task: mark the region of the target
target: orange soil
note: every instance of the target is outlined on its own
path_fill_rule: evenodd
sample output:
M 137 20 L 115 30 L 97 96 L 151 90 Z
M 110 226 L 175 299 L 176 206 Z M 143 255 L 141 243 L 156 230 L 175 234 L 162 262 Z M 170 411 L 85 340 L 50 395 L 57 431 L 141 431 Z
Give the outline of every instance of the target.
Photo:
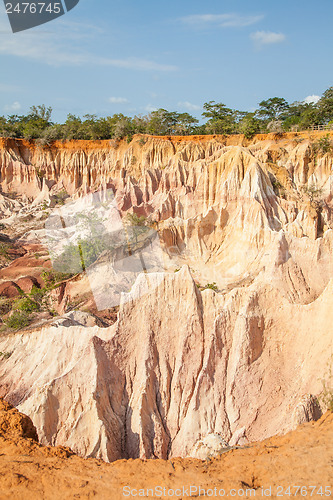
M 333 130 L 329 131 L 314 131 L 292 132 L 284 133 L 281 137 L 274 133 L 264 134 L 258 134 L 248 141 L 243 135 L 208 135 L 168 136 L 152 136 L 141 134 L 134 135 L 134 139 L 140 137 L 152 138 L 160 140 L 169 141 L 175 144 L 184 142 L 205 143 L 214 139 L 222 142 L 226 145 L 242 145 L 246 146 L 253 143 L 266 140 L 280 142 L 288 141 L 297 138 L 301 138 L 315 140 L 328 134 L 331 137 L 333 137 Z M 43 147 L 44 149 L 57 150 L 81 150 L 86 151 L 111 149 L 114 147 L 112 144 L 114 140 L 100 140 L 96 141 L 78 140 L 70 141 L 55 141 L 52 145 Z M 42 147 L 38 145 L 35 141 L 30 141 L 23 139 L 0 138 L 0 149 L 17 148 L 27 148 L 33 151 Z M 127 145 L 126 139 L 122 139 L 119 144 Z
M 217 488 L 217 493 L 223 488 L 227 494 L 235 498 L 246 497 L 245 490 L 255 489 L 255 496 L 263 498 L 262 489 L 272 488 L 270 498 L 289 497 L 289 494 L 277 495 L 291 486 L 292 496 L 297 497 L 327 498 L 324 487 L 332 487 L 333 469 L 333 413 L 327 413 L 317 422 L 307 423 L 285 436 L 272 438 L 245 448 L 232 450 L 217 459 L 205 461 L 178 458 L 167 461 L 159 460 L 121 460 L 110 464 L 94 459 L 83 459 L 72 454 L 70 450 L 61 447 L 55 448 L 41 446 L 34 439 L 34 430 L 29 418 L 22 415 L 5 402 L 0 400 L 0 499 L 30 500 L 45 499 L 88 499 L 92 498 L 114 500 L 124 498 L 123 488 L 128 487 L 139 495 L 139 490 L 158 487 L 175 490 L 184 486 L 188 492 L 191 485 L 207 490 Z M 192 497 L 182 493 L 172 498 L 197 498 L 199 493 L 193 491 Z M 306 487 L 295 496 L 296 486 Z M 173 494 L 167 492 L 163 498 L 171 498 Z M 317 487 L 310 496 L 312 485 Z M 321 486 L 324 494 L 320 496 Z M 145 498 L 154 498 L 148 494 Z

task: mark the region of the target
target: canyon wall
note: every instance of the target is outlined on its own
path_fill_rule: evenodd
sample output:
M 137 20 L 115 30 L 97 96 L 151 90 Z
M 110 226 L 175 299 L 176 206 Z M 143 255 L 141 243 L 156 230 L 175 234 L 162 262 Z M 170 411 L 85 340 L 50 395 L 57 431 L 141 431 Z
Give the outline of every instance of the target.
M 313 154 L 313 144 L 323 135 L 291 134 L 285 137 L 259 136 L 248 142 L 241 137 L 160 138 L 136 135 L 132 142 L 66 143 L 43 148 L 20 141 L 3 140 L 0 150 L 0 171 L 2 223 L 14 224 L 29 213 L 36 214 L 41 206 L 51 204 L 64 189 L 72 201 L 100 190 L 112 190 L 121 217 L 129 211 L 146 217 L 149 224 L 157 231 L 165 258 L 165 268 L 160 273 L 140 274 L 129 293 L 123 293 L 116 323 L 108 328 L 54 325 L 0 337 L 0 351 L 12 354 L 0 362 L 1 395 L 33 419 L 42 443 L 69 446 L 81 455 L 98 457 L 111 461 L 121 458 L 187 456 L 197 441 L 214 432 L 235 445 L 257 440 L 293 428 L 299 421 L 315 418 L 321 411 L 312 404 L 312 413 L 303 411 L 320 392 L 332 354 L 332 268 L 332 154 Z M 43 240 L 41 229 L 20 237 L 22 241 Z
M 246 290 L 230 292 L 224 296 L 210 290 L 199 292 L 188 269 L 185 265 L 177 274 L 167 273 L 152 291 L 121 305 L 117 323 L 108 329 L 75 327 L 49 327 L 0 339 L 1 352 L 12 352 L 10 358 L 0 363 L 1 393 L 33 420 L 42 443 L 68 446 L 83 456 L 93 456 L 112 461 L 121 458 L 187 456 L 197 440 L 212 433 L 219 434 L 229 443 L 242 444 L 292 429 L 297 422 L 298 406 L 305 395 L 318 394 L 322 387 L 322 377 L 331 355 L 332 341 L 331 325 L 333 320 L 332 281 L 318 299 L 309 305 L 292 304 L 269 286 L 249 286 Z M 141 275 L 131 293 L 137 297 L 137 287 L 146 288 L 147 276 Z M 149 280 L 160 278 L 152 273 Z

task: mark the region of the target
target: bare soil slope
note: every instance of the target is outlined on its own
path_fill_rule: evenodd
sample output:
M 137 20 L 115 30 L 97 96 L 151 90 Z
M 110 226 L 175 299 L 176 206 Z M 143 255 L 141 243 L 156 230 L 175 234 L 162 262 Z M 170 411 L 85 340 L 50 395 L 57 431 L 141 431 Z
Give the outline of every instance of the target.
M 158 460 L 121 460 L 110 464 L 94 459 L 82 459 L 72 454 L 69 449 L 44 447 L 35 442 L 35 432 L 29 418 L 24 416 L 5 402 L 0 400 L 0 499 L 13 499 L 18 500 L 90 498 L 107 499 L 124 499 L 123 491 L 134 490 L 139 494 L 141 489 L 145 490 L 146 498 L 152 498 L 146 488 L 165 487 L 166 498 L 170 498 L 172 493 L 167 491 L 185 488 L 188 493 L 191 485 L 207 490 L 217 488 L 218 493 L 221 489 L 239 499 L 246 490 L 253 489 L 252 496 L 262 497 L 262 488 L 271 493 L 270 498 L 277 498 L 279 492 L 285 492 L 290 485 L 293 496 L 296 490 L 293 486 L 306 486 L 307 490 L 300 491 L 295 497 L 300 498 L 312 494 L 312 498 L 325 498 L 325 487 L 330 487 L 333 474 L 333 453 L 331 445 L 333 441 L 333 413 L 326 413 L 319 421 L 304 424 L 282 437 L 275 437 L 243 448 L 231 450 L 216 459 L 204 461 L 177 458 L 168 461 Z M 191 498 L 197 497 L 199 493 L 192 490 Z M 174 498 L 187 497 L 182 492 Z M 319 494 L 321 485 L 324 495 Z M 315 490 L 309 487 L 316 486 Z M 326 488 L 328 494 L 330 489 Z

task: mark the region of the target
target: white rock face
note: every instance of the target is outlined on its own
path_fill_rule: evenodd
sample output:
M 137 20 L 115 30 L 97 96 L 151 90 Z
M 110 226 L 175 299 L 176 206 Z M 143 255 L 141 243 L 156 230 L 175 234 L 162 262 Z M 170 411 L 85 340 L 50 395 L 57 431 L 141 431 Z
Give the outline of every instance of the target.
M 206 459 L 220 456 L 224 452 L 231 448 L 228 444 L 222 437 L 217 434 L 212 433 L 205 437 L 201 440 L 197 441 L 191 450 L 189 456 L 195 458 L 202 460 L 206 460 Z
M 49 327 L 33 333 L 21 333 L 0 339 L 0 352 L 12 352 L 11 356 L 0 364 L 1 394 L 32 418 L 43 443 L 67 445 L 83 456 L 94 456 L 110 461 L 125 457 L 156 457 L 187 456 L 200 436 L 218 433 L 233 443 L 241 435 L 251 442 L 294 427 L 293 409 L 305 393 L 318 394 L 332 344 L 331 326 L 333 318 L 332 281 L 317 300 L 307 305 L 291 304 L 274 288 L 257 284 L 223 295 L 207 290 L 201 293 L 193 281 L 188 268 L 184 266 L 180 272 L 154 276 L 158 283 L 152 292 L 138 297 L 137 289 L 145 286 L 145 275 L 140 276 L 132 293 L 134 298 L 122 304 L 117 323 L 110 328 L 88 327 Z

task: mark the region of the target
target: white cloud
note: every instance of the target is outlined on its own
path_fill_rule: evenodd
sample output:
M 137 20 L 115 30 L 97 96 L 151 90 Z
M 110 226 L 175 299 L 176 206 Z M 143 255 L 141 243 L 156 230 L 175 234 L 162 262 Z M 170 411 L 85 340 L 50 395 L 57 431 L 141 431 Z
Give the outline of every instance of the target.
M 144 111 L 151 112 L 156 111 L 158 108 L 157 107 L 150 104 L 148 104 L 144 109 L 146 110 Z
M 310 95 L 305 98 L 303 102 L 308 104 L 312 103 L 316 104 L 320 99 L 320 96 L 316 95 Z
M 286 40 L 286 36 L 282 33 L 278 33 L 267 31 L 258 31 L 252 34 L 251 33 L 250 38 L 260 46 L 274 44 L 283 42 Z
M 183 101 L 185 102 L 178 102 L 178 106 L 182 108 L 185 108 L 191 111 L 196 111 L 201 109 L 201 107 L 197 105 L 191 103 L 187 101 Z
M 2 36 L 0 47 L 0 54 L 8 55 L 53 66 L 85 66 L 89 65 L 100 66 L 111 66 L 126 69 L 148 71 L 174 71 L 178 68 L 175 66 L 136 57 L 131 57 L 117 58 L 100 56 L 82 48 L 82 40 L 85 39 L 88 43 L 91 38 L 95 39 L 99 32 L 98 28 L 89 25 L 74 23 L 72 30 L 70 23 L 63 21 L 56 25 L 57 32 L 35 29 L 13 35 L 6 26 L 6 30 L 7 36 Z M 2 31 L 3 23 L 0 19 L 0 31 Z
M 127 98 L 121 97 L 111 97 L 107 100 L 111 103 L 114 104 L 125 104 L 129 102 Z
M 181 18 L 181 21 L 186 24 L 201 26 L 210 25 L 216 25 L 220 27 L 244 27 L 255 24 L 263 19 L 265 17 L 262 15 L 242 15 L 235 13 L 231 13 L 227 14 L 211 14 L 195 15 L 191 15 Z
M 4 108 L 4 110 L 7 112 L 18 112 L 21 108 L 22 107 L 20 103 L 17 101 L 16 101 L 9 105 L 6 105 Z

